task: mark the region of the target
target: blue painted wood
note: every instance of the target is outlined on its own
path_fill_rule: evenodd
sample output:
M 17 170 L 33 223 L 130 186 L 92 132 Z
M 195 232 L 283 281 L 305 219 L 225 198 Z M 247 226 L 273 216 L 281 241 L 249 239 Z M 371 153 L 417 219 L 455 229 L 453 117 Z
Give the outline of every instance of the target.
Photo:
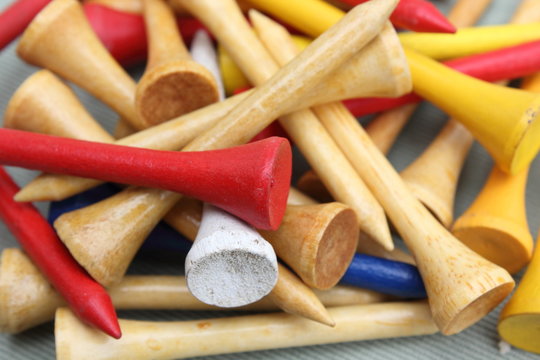
M 383 293 L 405 298 L 426 298 L 426 294 L 423 282 L 418 270 L 415 266 L 405 263 L 363 254 L 355 254 L 351 263 L 345 274 L 341 280 L 341 284 L 351 285 L 373 290 Z

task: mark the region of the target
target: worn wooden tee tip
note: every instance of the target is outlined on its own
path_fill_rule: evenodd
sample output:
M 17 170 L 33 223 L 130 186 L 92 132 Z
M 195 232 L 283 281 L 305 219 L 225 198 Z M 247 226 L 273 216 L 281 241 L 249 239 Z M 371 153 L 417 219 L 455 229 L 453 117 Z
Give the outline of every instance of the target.
M 163 122 L 212 103 L 218 101 L 218 93 L 215 81 L 209 71 L 192 61 L 186 60 L 178 60 L 152 69 L 142 77 L 137 87 L 135 106 L 142 119 L 150 126 Z
M 185 271 L 188 286 L 192 294 L 200 300 L 206 303 L 223 307 L 229 307 L 242 306 L 256 301 L 269 293 L 276 283 L 278 274 L 277 259 L 272 246 L 253 229 L 246 224 L 223 211 L 205 204 L 205 210 L 196 239 L 186 258 L 185 265 Z
M 303 280 L 309 286 L 319 289 L 327 289 L 337 284 L 349 266 L 356 249 L 359 231 L 357 216 L 351 208 L 341 203 L 334 202 L 327 204 L 309 205 L 299 206 L 289 205 L 285 214 L 281 227 L 276 231 L 261 231 L 262 235 L 273 245 L 277 253 Z
M 149 47 L 147 68 L 137 87 L 135 102 L 137 113 L 148 126 L 154 125 L 205 106 L 218 100 L 217 84 L 211 73 L 203 66 L 192 60 L 183 42 L 172 10 L 164 0 L 143 0 L 144 18 Z
M 85 322 L 98 328 L 112 337 L 119 338 L 121 334 L 115 311 L 110 298 L 104 289 L 81 268 L 58 238 L 53 229 L 33 205 L 16 203 L 12 198 L 18 187 L 5 170 L 0 166 L 0 217 L 14 236 L 54 287 L 60 292 L 62 296 L 78 316 Z M 33 226 L 26 226 L 29 222 Z

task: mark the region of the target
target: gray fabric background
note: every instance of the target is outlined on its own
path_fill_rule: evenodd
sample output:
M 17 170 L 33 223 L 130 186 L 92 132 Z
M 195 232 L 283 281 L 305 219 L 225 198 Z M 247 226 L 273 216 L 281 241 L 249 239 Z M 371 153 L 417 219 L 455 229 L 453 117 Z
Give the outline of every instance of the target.
M 515 349 L 503 356 L 499 354 L 496 327 L 500 306 L 480 322 L 457 335 L 446 337 L 441 335 L 316 346 L 208 357 L 214 359 L 275 359 L 279 358 L 310 359 L 434 359 L 481 359 L 492 358 L 531 359 L 540 357 Z M 398 170 L 402 169 L 421 153 L 445 123 L 446 116 L 430 105 L 423 105 L 398 140 L 389 157 Z M 53 327 L 51 322 L 16 336 L 0 335 L 0 359 L 51 359 L 55 357 Z M 492 162 L 486 152 L 475 143 L 466 163 L 460 180 L 456 202 L 455 215 L 459 216 L 473 200 L 488 175 Z M 8 101 L 18 85 L 37 69 L 25 64 L 15 56 L 15 42 L 0 53 L 0 113 L 3 114 Z M 538 159 L 532 164 L 527 191 L 528 220 L 534 237 L 540 224 L 540 163 Z M 180 274 L 183 267 L 183 257 L 169 259 L 138 258 L 128 272 L 136 274 Z M 171 311 L 154 312 L 146 311 L 120 311 L 119 316 L 124 318 L 162 320 L 182 320 L 213 317 L 216 313 Z M 495 0 L 482 19 L 481 24 L 499 24 L 507 22 L 519 1 L 511 0 Z M 94 116 L 110 130 L 116 118 L 114 113 L 89 95 L 76 89 L 81 100 Z M 34 177 L 34 172 L 13 168 L 7 168 L 21 186 Z M 4 226 L 0 223 L 0 249 L 17 246 L 16 242 Z M 295 173 L 300 174 L 307 168 L 301 157 L 297 154 Z M 439 0 L 433 2 L 446 13 L 454 1 Z M 0 9 L 9 4 L 13 0 L 0 0 Z M 37 204 L 41 211 L 45 211 L 48 204 Z M 135 77 L 141 72 L 139 68 L 134 73 Z

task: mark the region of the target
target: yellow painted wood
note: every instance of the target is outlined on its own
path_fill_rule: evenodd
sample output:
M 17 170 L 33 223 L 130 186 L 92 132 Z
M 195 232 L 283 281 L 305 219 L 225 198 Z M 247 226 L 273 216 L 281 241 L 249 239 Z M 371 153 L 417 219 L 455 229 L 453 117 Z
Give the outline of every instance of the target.
M 414 91 L 427 100 L 432 102 L 464 125 L 473 135 L 488 151 L 502 170 L 513 174 L 517 173 L 527 167 L 537 153 L 540 146 L 540 122 L 537 118 L 540 114 L 540 96 L 523 90 L 508 88 L 484 82 L 462 74 L 412 50 L 406 50 L 413 79 Z
M 498 326 L 498 332 L 503 339 L 514 346 L 524 350 L 540 354 L 540 252 L 540 248 L 537 241 L 537 245 L 532 259 L 516 291 L 501 313 Z
M 526 24 L 494 25 L 487 26 L 475 27 L 460 29 L 454 34 L 416 33 L 406 33 L 400 34 L 400 39 L 404 47 L 412 49 L 434 59 L 446 59 L 466 56 L 485 52 L 515 45 L 540 39 L 540 22 Z
M 250 86 L 250 84 L 248 80 L 224 48 L 223 46 L 218 44 L 218 59 L 223 83 L 226 95 L 230 96 L 237 90 L 246 88 Z
M 345 12 L 326 2 L 321 0 L 297 0 L 293 1 L 283 0 L 247 0 L 246 2 L 258 9 L 273 15 L 308 35 L 314 37 L 318 36 L 342 18 L 345 14 Z
M 533 240 L 528 227 L 525 206 L 525 194 L 528 172 L 528 168 L 513 176 L 505 173 L 494 167 L 483 189 L 465 213 L 458 218 L 453 226 L 452 231 L 455 236 L 472 249 L 487 259 L 503 267 L 513 274 L 522 269 L 529 261 L 532 255 Z

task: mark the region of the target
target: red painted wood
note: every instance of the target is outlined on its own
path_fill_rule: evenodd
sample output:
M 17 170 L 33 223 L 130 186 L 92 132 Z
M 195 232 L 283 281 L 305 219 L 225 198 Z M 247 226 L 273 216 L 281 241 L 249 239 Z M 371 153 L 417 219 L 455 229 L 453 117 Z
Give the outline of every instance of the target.
M 83 268 L 79 266 L 57 236 L 53 229 L 32 204 L 15 202 L 12 197 L 20 190 L 4 169 L 0 166 L 0 217 L 34 263 L 57 291 L 61 294 L 75 314 L 84 322 L 101 330 L 114 338 L 121 338 L 121 332 L 112 302 L 105 289 L 88 275 Z
M 17 0 L 7 8 L 0 14 L 0 50 L 9 44 L 13 40 L 22 33 L 38 12 L 48 4 L 52 0 Z
M 54 173 L 67 174 L 109 181 L 163 189 L 178 192 L 213 204 L 239 217 L 257 228 L 274 230 L 278 228 L 285 211 L 292 169 L 292 156 L 289 142 L 283 138 L 274 137 L 245 145 L 219 150 L 195 152 L 183 152 L 161 151 L 70 139 L 8 129 L 0 129 L 0 164 L 17 166 Z
M 102 42 L 116 60 L 124 66 L 129 66 L 143 62 L 147 57 L 147 39 L 143 16 L 141 15 L 123 12 L 98 4 L 87 3 L 83 5 L 84 11 L 92 27 Z M 182 38 L 186 44 L 190 43 L 196 31 L 200 29 L 206 29 L 203 24 L 196 19 L 187 17 L 179 17 L 177 21 Z
M 535 41 L 515 46 L 480 54 L 447 61 L 444 64 L 458 71 L 479 79 L 491 82 L 519 78 L 540 71 L 540 41 Z M 358 116 L 362 116 L 391 109 L 405 104 L 419 102 L 422 100 L 417 94 L 408 94 L 397 98 L 367 98 L 349 99 L 344 102 L 353 115 Z
M 391 22 L 397 27 L 418 32 L 430 32 L 455 33 L 457 29 L 454 25 L 450 23 L 442 13 L 431 2 L 424 0 L 400 0 L 394 11 L 390 17 Z M 366 2 L 367 0 L 338 0 L 344 3 L 353 6 Z

